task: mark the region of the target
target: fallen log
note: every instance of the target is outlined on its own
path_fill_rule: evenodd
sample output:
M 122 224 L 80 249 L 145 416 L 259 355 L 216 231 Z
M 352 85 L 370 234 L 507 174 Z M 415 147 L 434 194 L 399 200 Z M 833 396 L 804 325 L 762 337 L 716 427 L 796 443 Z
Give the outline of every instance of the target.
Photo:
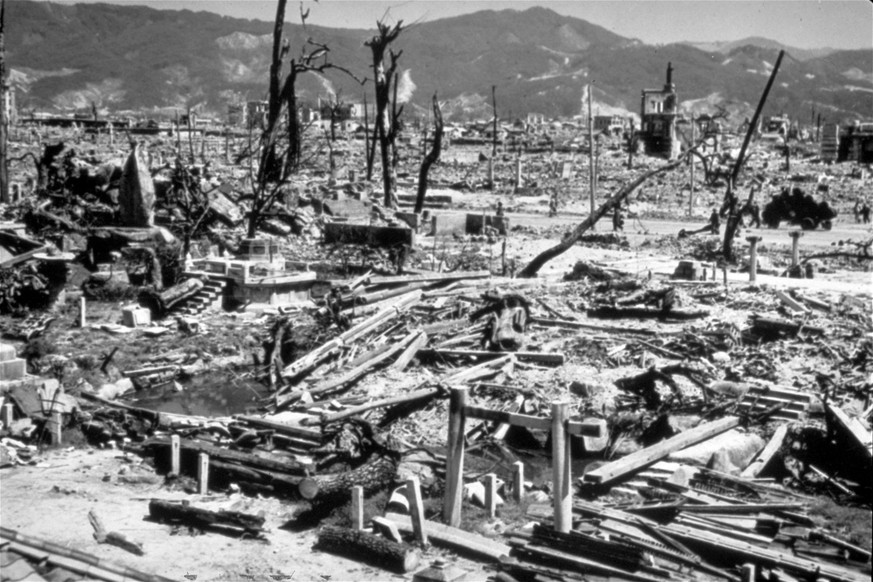
M 511 547 L 483 536 L 429 520 L 425 520 L 425 527 L 429 541 L 438 546 L 445 547 L 463 554 L 498 562 L 509 555 Z M 384 517 L 395 524 L 401 533 L 409 534 L 413 533 L 413 525 L 411 516 L 388 512 Z
M 310 501 L 314 504 L 337 503 L 345 503 L 353 486 L 363 487 L 364 494 L 368 495 L 387 487 L 392 483 L 396 475 L 398 460 L 396 454 L 387 450 L 375 454 L 365 463 L 355 469 L 343 473 L 320 475 L 306 478 L 301 480 L 298 486 L 298 491 L 303 498 Z
M 768 317 L 756 315 L 753 318 L 753 323 L 752 327 L 754 332 L 767 335 L 778 334 L 797 334 L 802 331 L 812 335 L 825 335 L 824 328 Z
M 597 468 L 586 473 L 583 478 L 584 482 L 603 485 L 622 478 L 636 471 L 665 458 L 672 453 L 704 441 L 738 426 L 741 422 L 738 417 L 729 416 L 682 432 L 670 438 Z
M 650 178 L 680 166 L 685 160 L 687 152 L 676 160 L 649 171 L 643 174 L 623 187 L 616 193 L 608 199 L 582 222 L 578 225 L 556 245 L 544 251 L 532 259 L 528 265 L 517 275 L 522 278 L 531 278 L 536 276 L 539 271 L 547 262 L 574 247 L 584 233 L 592 227 L 602 218 L 623 202 L 634 190 Z
M 185 525 L 201 529 L 226 528 L 239 531 L 243 533 L 259 535 L 265 532 L 263 526 L 266 520 L 263 516 L 223 510 L 215 511 L 194 507 L 184 502 L 180 503 L 161 500 L 151 500 L 149 504 L 149 515 L 154 520 L 175 525 Z
M 226 462 L 235 463 L 247 467 L 290 475 L 305 476 L 309 466 L 289 460 L 265 457 L 268 453 L 262 451 L 258 455 L 211 445 L 196 440 L 184 439 L 180 442 L 182 452 L 207 453 L 211 459 L 222 460 Z M 144 450 L 165 450 L 169 452 L 171 443 L 169 438 L 153 438 L 143 444 Z
M 630 307 L 603 306 L 589 309 L 586 313 L 588 317 L 602 319 L 613 319 L 626 318 L 649 319 L 684 321 L 703 318 L 708 316 L 709 312 L 705 310 L 683 310 L 673 309 L 665 310 L 640 307 Z
M 360 559 L 371 565 L 400 573 L 407 573 L 417 567 L 420 559 L 418 552 L 408 545 L 400 543 L 377 536 L 369 532 L 331 526 L 326 526 L 319 531 L 316 547 L 323 550 L 343 556 Z
M 290 424 L 265 418 L 243 415 L 234 416 L 235 419 L 247 424 L 263 429 L 272 430 L 279 434 L 283 434 L 312 441 L 316 443 L 320 443 L 323 437 L 322 433 L 319 429 Z

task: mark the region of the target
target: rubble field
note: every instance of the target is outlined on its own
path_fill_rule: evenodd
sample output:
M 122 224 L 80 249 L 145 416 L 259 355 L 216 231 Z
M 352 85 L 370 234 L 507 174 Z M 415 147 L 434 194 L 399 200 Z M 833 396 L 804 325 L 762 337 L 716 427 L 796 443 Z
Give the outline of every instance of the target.
M 401 580 L 631 580 L 870 580 L 873 324 L 870 250 L 873 232 L 855 211 L 871 192 L 870 170 L 854 164 L 824 164 L 811 148 L 783 170 L 781 152 L 753 143 L 735 192 L 784 213 L 773 228 L 746 215 L 725 258 L 723 225 L 711 226 L 725 198 L 725 183 L 647 155 L 628 156 L 620 139 L 604 136 L 599 145 L 597 195 L 590 201 L 588 155 L 577 148 L 515 151 L 508 146 L 449 144 L 430 171 L 423 212 L 412 212 L 425 142 L 412 135 L 400 152 L 396 201 L 386 206 L 378 178 L 367 179 L 363 140 L 344 134 L 325 153 L 320 134 L 307 140 L 309 160 L 262 203 L 246 136 L 204 135 L 197 145 L 163 135 L 122 137 L 70 129 L 10 130 L 10 180 L 17 185 L 17 199 L 0 207 L 1 500 L 3 580 Z M 573 230 L 637 178 L 656 170 L 581 234 Z M 794 211 L 810 201 L 836 214 L 813 224 Z M 532 260 L 576 235 L 575 242 L 526 277 Z M 726 134 L 721 145 L 729 155 L 742 136 Z

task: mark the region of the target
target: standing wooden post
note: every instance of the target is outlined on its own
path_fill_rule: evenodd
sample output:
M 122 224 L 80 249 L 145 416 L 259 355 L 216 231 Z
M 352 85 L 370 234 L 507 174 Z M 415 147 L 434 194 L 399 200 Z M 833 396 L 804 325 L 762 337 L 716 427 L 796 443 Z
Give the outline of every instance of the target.
M 180 475 L 180 460 L 181 440 L 178 435 L 171 435 L 171 474 L 176 475 Z
M 757 236 L 750 236 L 745 239 L 750 243 L 749 273 L 749 279 L 750 283 L 756 283 L 757 265 L 757 246 L 763 237 Z
M 52 433 L 51 435 L 52 443 L 56 445 L 61 445 L 63 441 L 62 434 L 63 422 L 63 418 L 62 413 L 58 412 L 54 412 L 52 415 Z
M 628 168 L 633 169 L 634 138 L 635 128 L 635 120 L 631 117 L 630 124 L 630 132 L 628 142 Z
M 692 153 L 690 157 L 690 190 L 688 214 L 689 216 L 693 216 L 695 189 L 695 157 Z M 691 147 L 694 147 L 696 136 L 696 124 L 694 114 L 691 117 Z
M 205 453 L 200 453 L 198 459 L 198 488 L 199 494 L 204 495 L 208 494 L 209 464 L 209 456 Z
M 755 564 L 751 563 L 744 563 L 741 568 L 741 578 L 742 582 L 755 582 L 756 578 L 756 568 Z
M 364 490 L 362 486 L 353 486 L 351 492 L 351 518 L 352 528 L 359 531 L 364 529 Z
M 798 230 L 795 230 L 788 233 L 792 239 L 792 262 L 791 264 L 792 268 L 796 268 L 799 264 L 799 238 L 804 234 Z
M 406 487 L 406 495 L 410 506 L 410 510 L 414 532 L 416 539 L 421 545 L 426 546 L 428 543 L 427 533 L 425 529 L 425 522 L 423 505 L 418 477 L 414 476 L 407 480 Z
M 464 387 L 451 388 L 449 411 L 449 421 L 447 450 L 446 489 L 443 514 L 444 520 L 452 527 L 460 526 L 463 479 L 465 416 L 464 409 L 467 401 L 468 389 Z
M 524 465 L 522 461 L 518 461 L 513 464 L 514 469 L 513 474 L 513 497 L 516 503 L 521 503 L 524 495 Z
M 2 422 L 4 427 L 8 430 L 10 426 L 14 420 L 14 404 L 10 402 L 3 405 L 2 410 Z
M 494 473 L 490 473 L 485 476 L 485 505 L 488 511 L 489 517 L 492 518 L 496 517 L 497 503 L 497 477 Z
M 86 301 L 85 297 L 80 297 L 79 310 L 79 328 L 86 328 Z
M 569 402 L 555 402 L 551 404 L 552 422 L 551 426 L 552 436 L 553 495 L 554 499 L 554 527 L 557 532 L 567 533 L 571 530 L 572 515 L 570 451 L 570 440 L 567 436 L 566 426 L 569 415 Z

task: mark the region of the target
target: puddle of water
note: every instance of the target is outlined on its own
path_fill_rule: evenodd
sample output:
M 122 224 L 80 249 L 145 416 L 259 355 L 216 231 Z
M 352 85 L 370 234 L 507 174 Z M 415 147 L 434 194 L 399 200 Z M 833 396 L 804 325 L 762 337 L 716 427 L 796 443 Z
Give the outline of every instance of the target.
M 179 383 L 184 389 L 180 392 L 176 392 L 172 383 L 137 391 L 135 405 L 155 411 L 188 415 L 215 417 L 256 412 L 261 400 L 269 394 L 268 389 L 262 384 L 226 373 L 207 373 Z

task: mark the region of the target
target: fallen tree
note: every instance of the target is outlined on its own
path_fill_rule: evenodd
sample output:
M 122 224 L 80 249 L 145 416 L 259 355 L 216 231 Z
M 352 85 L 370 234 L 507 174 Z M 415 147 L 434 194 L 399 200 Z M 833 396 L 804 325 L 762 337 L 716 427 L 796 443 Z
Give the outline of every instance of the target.
M 602 218 L 611 212 L 627 198 L 635 190 L 649 179 L 657 175 L 673 169 L 684 163 L 685 158 L 691 150 L 687 152 L 675 160 L 658 168 L 649 171 L 639 177 L 622 188 L 599 207 L 581 223 L 558 244 L 544 251 L 538 255 L 519 273 L 519 277 L 528 278 L 535 277 L 540 269 L 548 262 L 573 247 L 581 238 L 584 233 L 591 228 Z

